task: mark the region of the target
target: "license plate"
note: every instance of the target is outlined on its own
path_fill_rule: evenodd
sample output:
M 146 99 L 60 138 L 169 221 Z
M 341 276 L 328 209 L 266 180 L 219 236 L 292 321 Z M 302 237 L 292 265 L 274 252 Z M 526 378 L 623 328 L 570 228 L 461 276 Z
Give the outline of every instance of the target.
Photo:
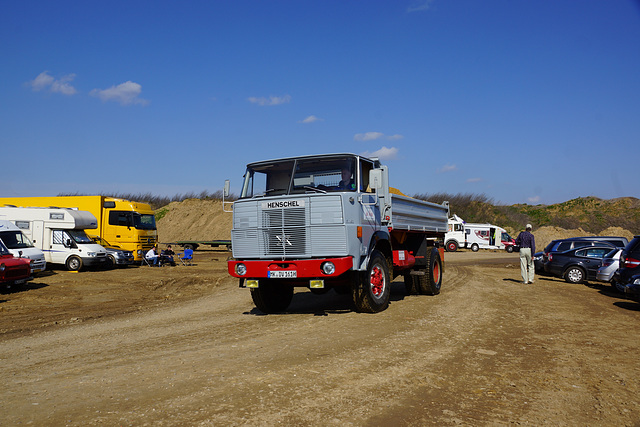
M 268 277 L 271 278 L 297 278 L 297 271 L 293 270 L 288 270 L 284 271 L 269 271 L 268 273 Z

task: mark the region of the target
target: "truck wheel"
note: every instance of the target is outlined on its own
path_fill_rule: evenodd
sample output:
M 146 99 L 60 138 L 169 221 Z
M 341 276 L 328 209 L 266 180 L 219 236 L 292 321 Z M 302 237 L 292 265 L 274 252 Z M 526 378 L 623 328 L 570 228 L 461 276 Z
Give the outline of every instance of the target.
M 418 281 L 417 276 L 411 275 L 409 271 L 403 275 L 406 292 L 407 295 L 414 295 L 419 294 L 418 287 Z
M 377 250 L 373 250 L 367 269 L 357 280 L 353 287 L 353 301 L 357 312 L 374 313 L 385 310 L 388 306 L 390 297 L 390 279 L 388 266 L 386 258 Z
M 448 252 L 454 252 L 458 249 L 458 245 L 456 241 L 452 240 L 451 240 L 446 243 L 445 247 Z
M 478 244 L 475 243 L 471 245 L 471 249 L 473 252 L 477 252 L 479 249 L 479 248 Z
M 259 280 L 259 288 L 251 288 L 251 295 L 254 303 L 259 310 L 268 314 L 282 312 L 286 310 L 290 304 L 293 296 L 293 286 L 287 285 L 280 282 L 275 282 L 263 280 Z
M 72 256 L 68 258 L 66 262 L 66 266 L 67 270 L 72 271 L 78 271 L 82 268 L 83 262 L 82 264 L 82 259 L 76 256 Z
M 585 279 L 585 273 L 583 269 L 577 266 L 573 266 L 566 270 L 564 277 L 565 281 L 576 284 L 582 283 Z
M 429 295 L 436 295 L 440 293 L 440 291 L 442 280 L 442 263 L 437 248 L 432 248 L 427 254 L 426 260 L 427 262 L 427 267 L 426 274 L 418 276 L 418 286 L 420 294 Z

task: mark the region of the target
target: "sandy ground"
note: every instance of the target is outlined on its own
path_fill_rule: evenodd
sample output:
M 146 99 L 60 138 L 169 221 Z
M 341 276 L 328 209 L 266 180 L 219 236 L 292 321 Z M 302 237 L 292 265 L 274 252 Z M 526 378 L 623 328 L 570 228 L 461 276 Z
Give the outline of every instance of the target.
M 299 289 L 287 314 L 262 315 L 253 305 L 248 290 L 238 288 L 236 281 L 226 274 L 227 251 L 208 250 L 195 252 L 196 265 L 158 268 L 138 267 L 108 271 L 67 272 L 59 269 L 30 283 L 26 289 L 0 293 L 0 355 L 3 386 L 0 391 L 0 425 L 18 425 L 341 425 L 572 425 L 632 426 L 640 424 L 640 343 L 637 332 L 640 316 L 640 304 L 625 300 L 604 284 L 572 285 L 554 278 L 538 277 L 534 285 L 520 284 L 518 255 L 487 251 L 447 253 L 443 288 L 440 296 L 405 296 L 402 280 L 394 282 L 390 308 L 379 314 L 359 314 L 351 311 L 348 298 L 331 292 L 321 297 Z

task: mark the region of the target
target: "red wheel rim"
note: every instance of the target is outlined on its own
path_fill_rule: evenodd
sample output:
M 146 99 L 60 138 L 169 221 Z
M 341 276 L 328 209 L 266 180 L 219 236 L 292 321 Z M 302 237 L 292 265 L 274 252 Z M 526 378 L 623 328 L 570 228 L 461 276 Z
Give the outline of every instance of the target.
M 383 293 L 385 284 L 384 275 L 381 268 L 378 266 L 374 266 L 371 271 L 370 280 L 371 289 L 374 296 L 379 297 Z

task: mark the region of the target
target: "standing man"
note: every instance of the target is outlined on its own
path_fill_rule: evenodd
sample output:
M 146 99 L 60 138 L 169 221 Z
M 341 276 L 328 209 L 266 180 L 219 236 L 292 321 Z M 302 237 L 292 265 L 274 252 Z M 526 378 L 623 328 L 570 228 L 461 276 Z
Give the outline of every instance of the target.
M 526 230 L 520 233 L 516 239 L 515 244 L 519 246 L 520 248 L 519 252 L 521 268 L 521 273 L 524 284 L 532 284 L 534 280 L 535 267 L 533 260 L 533 256 L 535 252 L 535 238 L 531 232 L 532 228 L 531 224 L 526 224 Z

